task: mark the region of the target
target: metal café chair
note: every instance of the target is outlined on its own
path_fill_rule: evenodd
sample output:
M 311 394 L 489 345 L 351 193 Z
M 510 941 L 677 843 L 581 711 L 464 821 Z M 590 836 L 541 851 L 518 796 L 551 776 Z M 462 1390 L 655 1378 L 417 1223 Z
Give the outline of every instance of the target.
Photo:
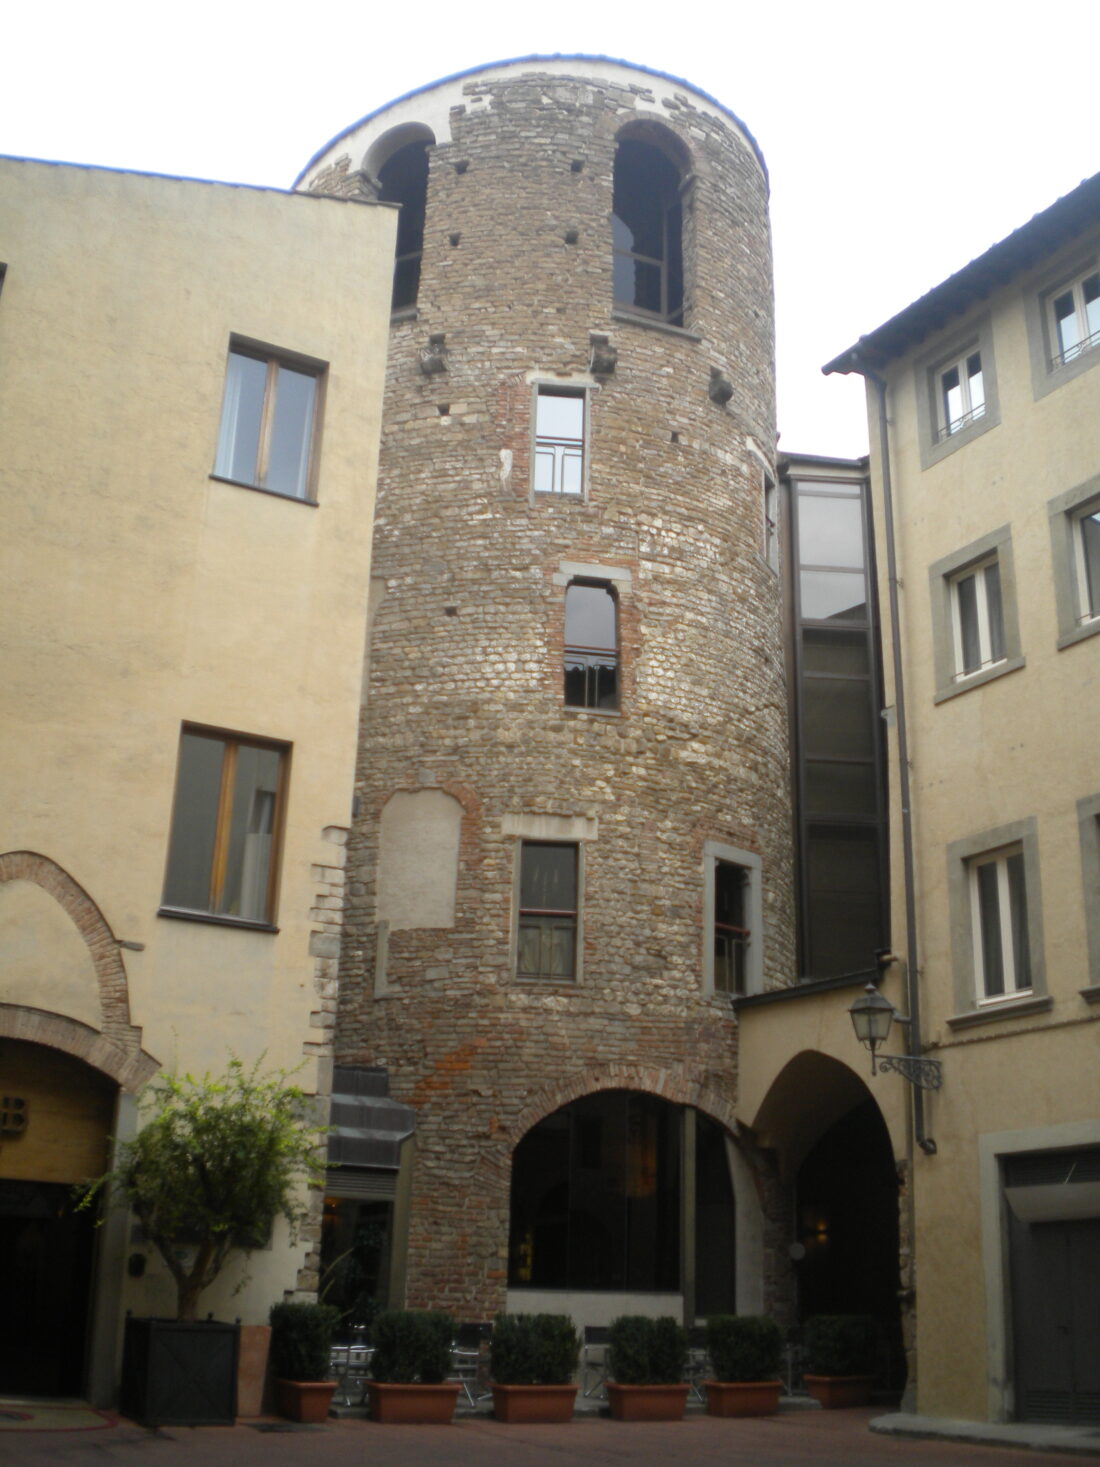
M 461 1323 L 457 1326 L 451 1352 L 451 1370 L 447 1379 L 458 1381 L 470 1406 L 476 1406 L 478 1399 L 484 1399 L 490 1392 L 484 1388 L 482 1374 L 484 1347 L 491 1337 L 492 1326 L 490 1322 Z
M 706 1346 L 706 1327 L 701 1325 L 688 1326 L 688 1348 L 685 1372 L 685 1378 L 689 1386 L 689 1395 L 701 1402 L 705 1403 L 705 1395 L 703 1383 L 709 1377 L 711 1368 Z
M 607 1354 L 609 1330 L 607 1326 L 585 1325 L 584 1329 L 581 1357 L 581 1393 L 584 1398 L 607 1400 L 608 1359 Z
M 336 1398 L 341 1405 L 361 1405 L 366 1395 L 366 1386 L 369 1375 L 369 1362 L 373 1351 L 366 1341 L 365 1332 L 357 1331 L 351 1341 L 333 1345 L 330 1357 L 330 1368 L 337 1385 Z

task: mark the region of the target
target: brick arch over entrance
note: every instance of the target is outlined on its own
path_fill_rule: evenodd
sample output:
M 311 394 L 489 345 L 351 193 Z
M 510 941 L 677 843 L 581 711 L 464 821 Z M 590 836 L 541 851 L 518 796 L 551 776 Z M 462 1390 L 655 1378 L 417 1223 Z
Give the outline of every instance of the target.
M 504 1138 L 510 1150 L 539 1122 L 570 1102 L 600 1091 L 613 1090 L 631 1090 L 660 1097 L 674 1104 L 691 1106 L 706 1113 L 735 1137 L 740 1132 L 733 1107 L 723 1095 L 694 1078 L 686 1068 L 658 1068 L 651 1065 L 612 1063 L 576 1072 L 546 1086 L 531 1097 Z
M 20 1005 L 0 1003 L 0 1035 L 47 1045 L 84 1061 L 116 1081 L 125 1092 L 139 1089 L 159 1068 L 159 1063 L 141 1049 L 141 1029 L 131 1024 L 127 976 L 116 939 L 98 906 L 77 882 L 53 860 L 34 852 L 16 851 L 0 854 L 0 883 L 21 880 L 33 883 L 57 901 L 76 927 L 87 946 L 98 984 L 102 1021 L 101 1031 L 64 1016 Z

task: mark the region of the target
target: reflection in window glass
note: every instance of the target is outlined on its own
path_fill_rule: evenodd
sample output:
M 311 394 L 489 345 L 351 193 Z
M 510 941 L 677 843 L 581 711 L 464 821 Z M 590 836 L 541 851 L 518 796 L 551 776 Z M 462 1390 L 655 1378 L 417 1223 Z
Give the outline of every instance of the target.
M 800 560 L 803 565 L 862 569 L 864 564 L 864 539 L 862 506 L 859 498 L 800 493 L 798 507 L 798 525 Z
M 513 1157 L 509 1267 L 509 1286 L 598 1290 L 673 1291 L 679 1287 L 681 1110 L 662 1100 L 635 1092 L 611 1091 L 588 1096 L 566 1106 L 535 1126 L 519 1143 Z
M 536 427 L 534 487 L 536 492 L 580 495 L 583 491 L 583 470 L 585 399 L 583 394 L 568 394 L 541 387 L 536 395 Z
M 523 842 L 521 849 L 517 976 L 531 978 L 572 979 L 575 975 L 577 920 L 577 846 L 573 844 Z
M 801 615 L 808 620 L 865 620 L 867 616 L 867 596 L 864 575 L 859 572 L 811 570 L 801 569 L 800 574 Z
M 566 707 L 613 709 L 618 706 L 618 670 L 616 602 L 609 586 L 574 582 L 567 588 L 565 606 L 564 698 Z

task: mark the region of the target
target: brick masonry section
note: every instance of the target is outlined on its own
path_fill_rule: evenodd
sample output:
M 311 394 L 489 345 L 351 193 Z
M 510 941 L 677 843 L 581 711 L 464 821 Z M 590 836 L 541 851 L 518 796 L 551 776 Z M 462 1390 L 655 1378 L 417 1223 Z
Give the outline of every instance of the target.
M 336 1046 L 338 1059 L 387 1066 L 393 1097 L 416 1107 L 418 1133 L 409 1252 L 409 1301 L 486 1319 L 505 1299 L 511 1149 L 529 1127 L 569 1099 L 603 1088 L 634 1088 L 700 1107 L 731 1129 L 757 1174 L 770 1218 L 768 1306 L 780 1308 L 779 1184 L 736 1125 L 738 1027 L 726 999 L 703 993 L 704 841 L 759 852 L 763 866 L 765 986 L 788 985 L 794 976 L 790 801 L 779 581 L 763 561 L 761 470 L 774 445 L 772 288 L 766 181 L 758 158 L 731 116 L 642 72 L 633 85 L 515 66 L 503 74 L 451 82 L 450 139 L 432 147 L 419 305 L 392 325 L 373 565 L 376 598 L 357 784 L 361 812 L 351 834 Z M 612 307 L 611 189 L 617 135 L 627 123 L 672 135 L 685 158 L 685 330 L 625 318 Z M 577 984 L 521 982 L 513 975 L 514 880 L 518 841 L 501 830 L 505 815 L 595 818 L 599 835 L 584 843 L 583 976 Z M 374 906 L 380 812 L 396 790 L 445 790 L 463 806 L 454 926 L 378 932 Z M 617 714 L 564 709 L 562 693 L 565 561 L 628 571 L 619 593 L 622 706 Z M 530 494 L 532 379 L 590 383 L 588 492 L 583 501 Z M 370 188 L 362 159 L 336 149 L 310 186 L 356 198 Z M 619 356 L 612 374 L 589 377 L 590 332 L 608 336 Z M 425 376 L 419 357 L 435 333 L 445 335 L 446 370 Z M 707 395 L 713 367 L 734 385 L 724 407 Z

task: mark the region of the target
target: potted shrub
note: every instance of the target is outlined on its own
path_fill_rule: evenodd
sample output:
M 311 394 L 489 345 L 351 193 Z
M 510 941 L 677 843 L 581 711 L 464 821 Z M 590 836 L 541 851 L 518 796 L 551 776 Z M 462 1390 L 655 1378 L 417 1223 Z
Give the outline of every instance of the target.
M 705 1382 L 708 1414 L 722 1416 L 750 1416 L 771 1414 L 777 1411 L 781 1382 L 778 1377 L 782 1351 L 782 1334 L 777 1324 L 770 1318 L 759 1316 L 718 1315 L 708 1320 L 706 1338 L 708 1356 L 716 1378 Z
M 449 1314 L 437 1311 L 396 1310 L 379 1313 L 372 1328 L 374 1351 L 370 1361 L 371 1378 L 367 1386 L 372 1419 L 385 1423 L 445 1423 L 451 1421 L 461 1384 L 446 1379 L 451 1367 L 454 1320 Z
M 545 1314 L 499 1314 L 495 1321 L 490 1348 L 490 1367 L 495 1417 L 505 1422 L 563 1422 L 572 1418 L 578 1386 L 574 1380 L 581 1342 L 572 1320 L 567 1315 Z
M 308 1121 L 309 1098 L 281 1070 L 264 1074 L 234 1058 L 221 1078 L 161 1075 L 139 1097 L 140 1128 L 133 1140 L 119 1143 L 114 1168 L 82 1189 L 81 1206 L 90 1206 L 103 1194 L 108 1204 L 131 1208 L 173 1278 L 177 1294 L 176 1319 L 127 1318 L 120 1403 L 123 1413 L 149 1426 L 232 1424 L 236 1416 L 238 1325 L 197 1318 L 199 1299 L 234 1257 L 245 1256 L 266 1241 L 277 1216 L 286 1217 L 293 1232 L 305 1216 L 301 1184 L 321 1174 L 316 1153 L 322 1130 Z
M 327 1417 L 336 1385 L 331 1372 L 332 1342 L 341 1315 L 334 1307 L 319 1303 L 283 1301 L 274 1305 L 270 1311 L 271 1337 L 271 1353 L 280 1413 L 292 1420 L 312 1423 L 323 1422 Z
M 807 1321 L 805 1335 L 807 1364 L 803 1377 L 808 1393 L 826 1409 L 862 1405 L 868 1403 L 873 1378 L 870 1369 L 874 1346 L 874 1325 L 870 1317 L 859 1315 L 819 1315 Z
M 610 1324 L 608 1336 L 608 1358 L 610 1377 L 607 1387 L 611 1415 L 618 1420 L 673 1420 L 682 1418 L 689 1387 L 683 1379 L 687 1350 L 686 1330 L 672 1317 L 621 1316 Z

